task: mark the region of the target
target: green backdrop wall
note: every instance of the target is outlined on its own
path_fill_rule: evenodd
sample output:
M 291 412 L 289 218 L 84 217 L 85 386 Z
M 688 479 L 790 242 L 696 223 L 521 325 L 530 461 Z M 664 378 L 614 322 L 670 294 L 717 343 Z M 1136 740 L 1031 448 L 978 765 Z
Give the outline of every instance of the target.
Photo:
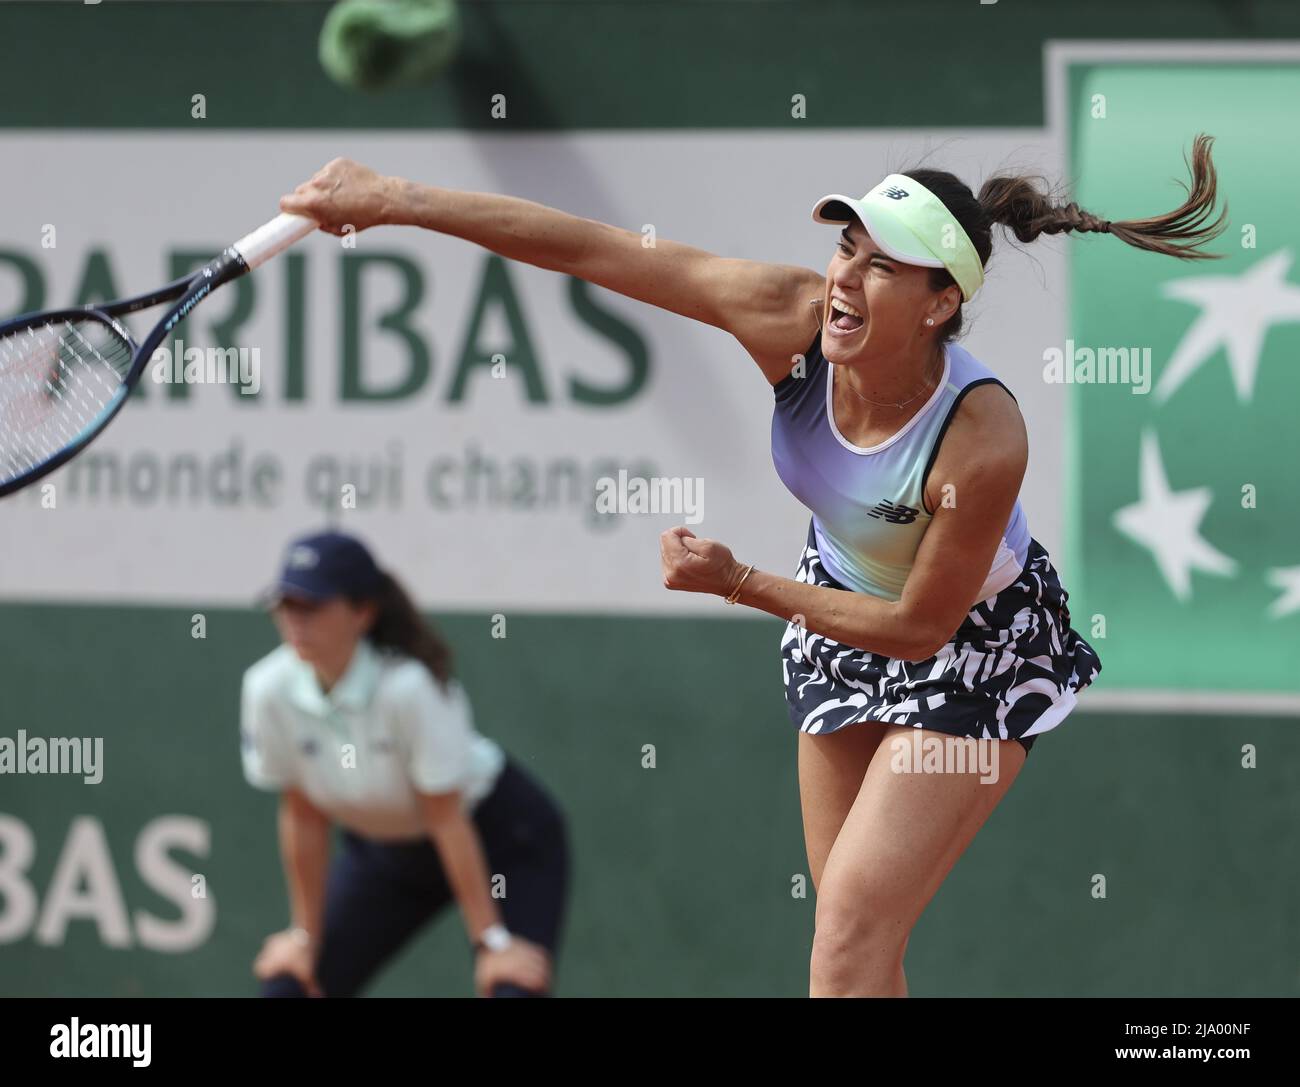
M 438 127 L 483 124 L 463 103 L 498 90 L 518 90 L 517 128 L 775 125 L 789 118 L 788 91 L 771 73 L 797 69 L 826 104 L 808 123 L 873 126 L 1042 125 L 1042 42 L 1084 36 L 1266 37 L 1300 34 L 1300 16 L 1290 4 L 1255 4 L 1246 16 L 1216 2 L 1180 4 L 1175 27 L 1164 8 L 1115 3 L 1034 5 L 797 3 L 475 4 L 467 9 L 468 47 L 445 92 L 367 98 L 338 91 L 315 67 L 314 36 L 327 4 L 0 4 L 5 40 L 29 43 L 0 68 L 0 126 L 170 127 L 201 71 L 227 91 L 207 123 L 220 127 Z M 512 616 L 507 639 L 491 639 L 486 613 L 437 616 L 455 646 L 480 727 L 554 791 L 567 815 L 576 867 L 557 991 L 562 995 L 802 995 L 815 900 L 791 896 L 791 878 L 805 871 L 795 768 L 795 736 L 783 712 L 776 620 L 713 621 L 562 616 Z M 207 609 L 207 639 L 188 638 L 192 609 L 10 605 L 0 607 L 0 732 L 105 736 L 104 782 L 10 776 L 0 779 L 0 813 L 32 831 L 35 857 L 0 856 L 0 995 L 250 994 L 256 946 L 287 915 L 274 838 L 274 799 L 245 786 L 238 767 L 237 694 L 240 671 L 274 643 L 270 624 L 257 612 Z M 1086 707 L 1036 745 L 1026 770 L 922 917 L 908 951 L 907 972 L 915 995 L 1295 995 L 1300 988 L 1300 910 L 1291 870 L 1299 849 L 1300 735 L 1291 719 L 1089 713 Z M 142 911 L 168 921 L 177 911 L 142 879 L 133 855 L 140 829 L 166 812 L 201 820 L 211 831 L 206 855 L 176 854 L 207 881 L 217 925 L 199 949 L 179 954 L 105 946 L 94 921 L 72 920 L 61 943 L 45 945 L 33 934 L 74 818 L 98 819 L 133 935 Z M 448 912 L 375 985 L 377 994 L 468 994 L 471 969 L 458 917 Z M 921 48 L 939 18 L 951 40 L 944 65 Z M 37 913 L 21 931 L 5 930 L 27 886 Z M 642 744 L 657 745 L 657 768 L 641 768 Z M 1242 768 L 1244 744 L 1256 745 L 1258 768 Z M 1091 896 L 1096 873 L 1107 876 L 1108 897 Z M 140 58 L 133 79 L 122 57 Z
M 558 989 L 561 995 L 802 995 L 815 899 L 791 897 L 792 877 L 805 871 L 792 731 L 781 700 L 778 622 L 513 617 L 505 639 L 492 639 L 487 614 L 434 617 L 454 645 L 479 724 L 556 794 L 567 816 L 575 865 Z M 908 979 L 916 995 L 1296 994 L 1300 944 L 1288 858 L 1296 856 L 1295 798 L 1300 788 L 1300 732 L 1283 720 L 1077 714 L 1036 744 L 1021 776 L 923 915 L 909 948 Z M 195 816 L 211 826 L 210 856 L 177 855 L 206 876 L 218 925 L 200 950 L 178 955 L 103 947 L 91 921 L 71 921 L 63 945 L 42 947 L 29 936 L 0 946 L 0 993 L 15 994 L 250 994 L 250 964 L 262 938 L 287 919 L 274 830 L 275 800 L 243 783 L 238 754 L 238 678 L 244 666 L 275 643 L 270 621 L 254 612 L 209 612 L 207 640 L 191 640 L 189 610 L 11 606 L 5 609 L 0 656 L 6 663 L 5 734 L 26 723 L 48 734 L 105 736 L 105 780 L 6 777 L 2 810 L 28 821 L 40 845 L 27 877 L 41 902 L 73 816 L 90 813 L 102 820 L 126 908 L 172 921 L 178 912 L 140 880 L 131 856 L 140 827 L 163 812 Z M 453 907 L 377 982 L 377 994 L 457 995 L 471 992 L 464 933 Z M 1258 769 L 1241 769 L 1241 745 L 1258 747 Z M 657 768 L 642 769 L 643 744 L 656 745 Z M 1107 876 L 1108 898 L 1091 897 L 1096 872 Z M 117 678 L 143 669 L 151 680 L 120 685 Z

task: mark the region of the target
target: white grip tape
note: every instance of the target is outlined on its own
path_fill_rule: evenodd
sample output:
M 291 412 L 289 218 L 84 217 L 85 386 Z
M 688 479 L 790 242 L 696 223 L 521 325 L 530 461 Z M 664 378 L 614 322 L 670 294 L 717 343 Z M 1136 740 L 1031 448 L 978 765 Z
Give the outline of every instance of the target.
M 255 268 L 317 229 L 318 225 L 313 219 L 291 214 L 281 214 L 234 243 L 234 248 L 240 253 L 250 270 Z

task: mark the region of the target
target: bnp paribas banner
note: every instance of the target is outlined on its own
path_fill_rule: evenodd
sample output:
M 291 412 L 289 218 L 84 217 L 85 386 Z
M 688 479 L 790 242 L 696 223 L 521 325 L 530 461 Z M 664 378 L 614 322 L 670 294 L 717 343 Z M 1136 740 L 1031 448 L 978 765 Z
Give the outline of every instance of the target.
M 863 191 L 883 174 L 925 160 L 976 183 L 998 169 L 1070 178 L 1080 204 L 1114 219 L 1166 212 L 1182 198 L 1183 157 L 1197 132 L 1210 132 L 1231 226 L 1213 246 L 1225 259 L 1193 263 L 1136 251 L 1100 235 L 996 248 L 988 284 L 971 308 L 967 346 L 1014 388 L 1027 418 L 1033 454 L 1023 496 L 1033 532 L 1057 557 L 1079 619 L 1106 661 L 1094 697 L 1249 706 L 1300 704 L 1300 500 L 1292 477 L 1300 436 L 1289 417 L 1300 398 L 1300 279 L 1286 167 L 1300 152 L 1280 138 L 1300 87 L 1296 62 L 1250 44 L 1181 57 L 1157 45 L 1107 45 L 1091 57 L 1067 45 L 1048 52 L 1054 104 L 1047 129 L 899 132 L 677 131 L 523 134 L 0 130 L 0 154 L 27 167 L 7 174 L 0 232 L 0 313 L 92 300 L 144 289 L 195 265 L 274 212 L 277 195 L 338 154 L 439 185 L 522 196 L 656 238 L 673 238 L 731 256 L 825 267 L 832 239 L 807 213 L 826 191 Z M 38 487 L 0 502 L 0 596 L 11 599 L 245 604 L 265 581 L 287 536 L 328 521 L 365 534 L 428 607 L 730 614 L 710 598 L 662 590 L 657 534 L 676 522 L 729 544 L 745 561 L 792 574 L 808 516 L 776 481 L 768 450 L 771 392 L 752 362 L 726 334 L 559 274 L 503 261 L 454 237 L 383 227 L 344 242 L 318 235 L 200 307 L 172 342 L 173 365 L 154 368 L 121 418 L 77 461 L 54 475 L 56 504 Z M 229 348 L 246 378 L 224 384 L 175 360 Z M 1098 380 L 1123 356 L 1128 380 Z M 669 486 L 638 493 L 637 480 Z
M 408 228 L 381 227 L 344 240 L 317 234 L 206 302 L 182 326 L 109 431 L 48 481 L 0 502 L 0 596 L 16 599 L 247 605 L 271 575 L 285 539 L 328 522 L 363 534 L 427 607 L 581 612 L 728 611 L 711 598 L 663 590 L 657 536 L 674 523 L 727 543 L 745 561 L 793 576 L 808 517 L 776 480 L 769 451 L 772 392 L 755 365 L 727 334 L 555 272 L 506 261 L 461 239 Z M 446 132 L 24 131 L 0 132 L 0 157 L 25 168 L 7 172 L 0 230 L 0 313 L 87 302 L 142 291 L 189 270 L 277 212 L 278 197 L 338 155 L 437 185 L 520 196 L 636 232 L 647 249 L 666 237 L 729 256 L 826 268 L 836 231 L 811 222 L 810 207 L 827 191 L 865 192 L 881 176 L 943 149 L 942 164 L 975 181 L 1001 163 L 1058 173 L 1060 153 L 1037 131 L 936 133 L 911 139 L 874 132 L 655 131 L 494 135 Z M 1053 547 L 1059 534 L 1059 429 L 1064 389 L 1041 382 L 1041 344 L 1059 342 L 1064 313 L 1057 254 L 1047 249 L 1028 256 L 1002 249 L 996 278 L 972 310 L 968 345 L 1018 389 L 1038 442 L 1025 496 L 1037 535 Z
M 1300 277 L 1294 175 L 1300 164 L 1300 143 L 1289 138 L 1300 93 L 1300 61 L 1242 47 L 1181 50 L 1101 48 L 1063 68 L 1071 171 L 1081 205 L 1113 218 L 1143 216 L 1169 210 L 1151 195 L 1151 181 L 1180 173 L 1182 154 L 1199 131 L 1216 136 L 1213 153 L 1231 224 L 1213 247 L 1224 259 L 1189 263 L 1113 245 L 1089 244 L 1070 248 L 1071 332 L 1074 354 L 1071 534 L 1075 589 L 1104 628 L 1105 690 L 1167 701 L 1211 701 L 1223 707 L 1300 706 L 1300 432 Z M 1145 356 L 1152 364 L 1141 381 L 1124 379 L 1111 363 Z

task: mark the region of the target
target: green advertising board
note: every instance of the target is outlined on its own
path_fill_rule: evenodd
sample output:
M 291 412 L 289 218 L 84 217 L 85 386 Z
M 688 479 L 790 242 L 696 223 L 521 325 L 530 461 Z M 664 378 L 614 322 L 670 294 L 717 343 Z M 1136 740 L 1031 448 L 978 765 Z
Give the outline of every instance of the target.
M 1212 135 L 1220 204 L 1228 209 L 1227 229 L 1207 247 L 1223 259 L 1192 261 L 1138 250 L 1103 236 L 1070 245 L 1071 332 L 1062 353 L 1073 357 L 1071 552 L 1076 557 L 1073 594 L 1098 636 L 1106 669 L 1099 690 L 1150 694 L 1167 703 L 1284 706 L 1300 693 L 1300 504 L 1295 476 L 1300 450 L 1295 414 L 1300 395 L 1300 274 L 1292 267 L 1300 239 L 1290 178 L 1300 161 L 1300 146 L 1286 138 L 1300 94 L 1300 67 L 1278 62 L 1181 62 L 1155 58 L 1072 63 L 1067 74 L 1068 163 L 1080 207 L 1115 220 L 1152 216 L 1175 209 L 1186 194 L 1172 180 L 1190 177 L 1183 163 L 1198 132 Z

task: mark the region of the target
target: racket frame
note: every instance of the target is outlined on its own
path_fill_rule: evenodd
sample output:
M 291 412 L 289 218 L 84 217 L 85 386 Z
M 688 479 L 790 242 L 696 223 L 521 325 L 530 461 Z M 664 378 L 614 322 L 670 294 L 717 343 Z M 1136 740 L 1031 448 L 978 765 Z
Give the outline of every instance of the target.
M 0 337 L 61 320 L 94 320 L 107 324 L 132 351 L 132 364 L 113 400 L 106 404 L 75 440 L 27 472 L 8 481 L 0 481 L 0 497 L 23 488 L 62 466 L 86 447 L 111 422 L 124 405 L 158 346 L 201 300 L 221 286 L 244 275 L 317 229 L 318 223 L 304 216 L 282 213 L 224 249 L 221 254 L 196 271 L 150 292 L 106 303 L 27 313 L 0 324 Z M 139 345 L 117 317 L 175 300 L 174 304 Z
M 217 288 L 247 273 L 251 269 L 235 246 L 231 246 L 198 270 L 150 292 L 107 303 L 34 312 L 18 316 L 0 326 L 0 337 L 61 321 L 98 321 L 108 326 L 132 351 L 132 364 L 115 395 L 87 425 L 76 439 L 25 473 L 7 481 L 0 481 L 0 497 L 21 489 L 60 467 L 83 450 L 105 429 L 125 404 L 148 363 L 161 343 L 201 300 Z M 174 304 L 139 345 L 117 317 L 153 307 L 174 300 Z

